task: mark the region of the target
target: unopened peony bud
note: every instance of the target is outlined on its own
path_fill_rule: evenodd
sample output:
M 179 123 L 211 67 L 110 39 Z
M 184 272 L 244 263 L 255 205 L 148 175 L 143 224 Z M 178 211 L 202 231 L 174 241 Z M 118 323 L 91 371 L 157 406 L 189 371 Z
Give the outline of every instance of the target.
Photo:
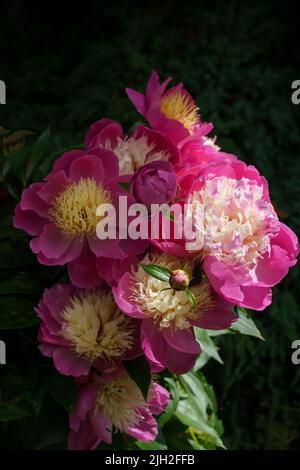
M 172 273 L 170 277 L 169 283 L 172 288 L 178 290 L 182 290 L 186 289 L 189 285 L 190 280 L 188 275 L 186 271 L 179 269 L 172 271 Z

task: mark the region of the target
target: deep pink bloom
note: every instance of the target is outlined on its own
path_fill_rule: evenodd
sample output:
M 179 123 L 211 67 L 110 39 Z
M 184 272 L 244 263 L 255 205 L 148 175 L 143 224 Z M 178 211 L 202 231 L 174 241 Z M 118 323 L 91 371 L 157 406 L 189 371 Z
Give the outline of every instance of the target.
M 272 302 L 272 287 L 279 282 L 288 272 L 289 268 L 295 264 L 299 249 L 297 237 L 289 228 L 279 221 L 270 200 L 267 182 L 259 173 L 257 169 L 229 156 L 223 160 L 215 158 L 210 164 L 196 165 L 195 176 L 190 175 L 184 176 L 180 181 L 182 193 L 186 195 L 186 203 L 194 203 L 196 211 L 204 206 L 203 232 L 204 236 L 198 248 L 188 250 L 186 254 L 190 256 L 202 255 L 203 261 L 203 269 L 216 292 L 230 302 L 235 303 L 243 307 L 262 310 Z M 185 243 L 180 240 L 161 240 L 154 241 L 155 245 L 167 252 L 182 256 Z
M 100 219 L 96 214 L 97 207 L 105 202 L 115 206 L 118 220 L 118 204 L 120 194 L 128 198 L 128 205 L 133 202 L 132 196 L 125 192 L 117 182 L 119 171 L 117 158 L 113 152 L 109 150 L 93 148 L 86 151 L 76 150 L 63 154 L 55 163 L 52 171 L 43 182 L 33 184 L 23 192 L 20 203 L 16 207 L 14 219 L 14 227 L 23 229 L 29 234 L 35 237 L 30 244 L 32 251 L 37 254 L 39 262 L 46 265 L 63 265 L 68 264 L 69 275 L 73 283 L 79 287 L 97 287 L 101 282 L 95 260 L 100 257 L 122 259 L 128 255 L 125 240 L 121 245 L 118 239 L 112 239 L 100 240 L 96 234 L 96 227 Z M 140 247 L 139 243 L 135 243 L 135 249 L 143 251 L 145 246 Z
M 176 195 L 177 187 L 176 176 L 173 167 L 169 162 L 161 161 L 154 161 L 139 168 L 132 178 L 130 184 L 130 190 L 137 202 L 149 206 L 152 204 L 162 204 L 172 202 Z
M 126 93 L 136 108 L 139 113 L 145 117 L 153 129 L 157 129 L 172 138 L 174 142 L 178 143 L 186 139 L 191 135 L 203 136 L 210 132 L 213 128 L 212 124 L 202 123 L 197 112 L 198 109 L 193 99 L 188 92 L 184 89 L 182 83 L 167 90 L 165 89 L 173 77 L 169 77 L 160 85 L 157 72 L 153 71 L 148 82 L 145 95 L 129 88 L 126 88 Z
M 233 306 L 214 293 L 205 279 L 198 285 L 190 287 L 196 299 L 196 307 L 191 303 L 185 291 L 171 291 L 169 283 L 161 281 L 147 274 L 141 266 L 136 271 L 128 272 L 123 275 L 119 281 L 117 287 L 113 289 L 115 300 L 121 310 L 129 316 L 142 320 L 141 331 L 142 347 L 145 355 L 152 366 L 154 373 L 167 367 L 170 371 L 178 374 L 185 373 L 193 367 L 196 357 L 201 351 L 200 347 L 195 338 L 192 326 L 196 326 L 207 329 L 227 329 L 237 317 L 232 310 Z M 145 257 L 143 264 L 157 264 L 164 266 L 172 271 L 184 267 L 191 279 L 194 265 L 191 260 L 182 260 L 166 255 L 152 255 L 152 258 Z
M 128 360 L 141 355 L 138 321 L 127 321 L 125 316 L 117 307 L 110 293 L 106 293 L 102 290 L 80 290 L 69 284 L 58 284 L 49 289 L 46 289 L 36 311 L 41 321 L 38 338 L 40 342 L 40 349 L 43 354 L 53 359 L 55 368 L 62 374 L 77 377 L 88 374 L 92 366 L 100 370 L 105 370 L 114 366 L 124 360 Z
M 132 174 L 141 166 L 147 163 L 158 160 L 169 161 L 173 163 L 179 162 L 180 158 L 180 153 L 177 147 L 169 137 L 158 131 L 142 126 L 137 126 L 132 135 L 125 135 L 120 124 L 114 121 L 107 119 L 101 119 L 92 125 L 88 131 L 85 138 L 85 144 L 87 148 L 102 148 L 112 150 L 119 159 L 120 175 Z
M 90 382 L 81 386 L 74 414 L 70 418 L 69 424 L 71 428 L 68 439 L 68 449 L 73 450 L 95 450 L 101 442 L 111 445 L 113 427 L 136 439 L 146 442 L 155 440 L 158 432 L 157 423 L 153 416 L 163 412 L 169 401 L 169 392 L 157 383 L 152 382 L 147 401 L 145 401 L 138 387 L 124 370 L 120 369 L 101 376 L 93 375 Z

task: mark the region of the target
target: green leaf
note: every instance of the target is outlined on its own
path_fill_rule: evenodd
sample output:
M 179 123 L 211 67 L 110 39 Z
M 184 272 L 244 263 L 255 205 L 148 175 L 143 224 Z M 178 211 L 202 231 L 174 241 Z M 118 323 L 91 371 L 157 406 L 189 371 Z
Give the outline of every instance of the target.
M 220 429 L 222 432 L 222 427 L 216 415 L 216 405 L 213 390 L 207 383 L 203 375 L 199 372 L 192 371 L 180 376 L 179 379 L 184 391 L 183 397 L 180 401 L 177 410 L 175 414 L 180 421 L 191 429 L 199 438 L 204 444 L 204 446 L 207 441 L 210 449 L 213 443 L 215 446 L 224 447 L 220 435 Z
M 130 183 L 128 182 L 120 182 L 119 184 L 122 188 L 124 191 L 129 192 L 130 188 Z
M 6 422 L 15 420 L 23 418 L 29 415 L 27 412 L 13 405 L 9 404 L 0 403 L 0 422 Z
M 199 328 L 200 327 L 194 327 L 194 330 L 197 341 L 199 344 L 201 348 L 202 352 L 198 359 L 200 359 L 203 353 L 207 355 L 210 358 L 216 359 L 215 360 L 220 363 L 223 364 L 223 362 L 218 352 L 218 349 L 211 338 L 210 337 L 207 331 L 207 330 Z M 199 367 L 200 368 L 196 361 L 196 367 L 195 365 L 196 371 Z
M 185 291 L 188 297 L 194 308 L 195 308 L 197 304 L 196 299 L 193 293 L 193 292 L 188 289 L 185 290 Z
M 0 329 L 16 329 L 30 327 L 38 323 L 39 321 L 38 317 L 34 310 L 36 302 L 25 298 L 13 297 L 2 297 L 0 300 Z
M 141 264 L 141 266 L 145 272 L 152 276 L 153 277 L 165 282 L 169 282 L 170 277 L 172 273 L 171 272 L 168 268 L 161 266 L 153 264 Z
M 14 294 L 33 295 L 39 295 L 41 291 L 41 287 L 39 283 L 35 278 L 31 277 L 28 272 L 21 272 L 16 275 L 7 277 L 0 281 L 0 295 L 10 295 Z
M 58 403 L 70 413 L 74 411 L 77 394 L 77 389 L 75 381 L 72 377 L 66 376 L 60 374 L 53 370 L 48 379 L 47 383 L 49 392 L 52 397 Z
M 244 308 L 237 307 L 237 312 L 239 316 L 238 320 L 231 325 L 230 330 L 236 332 L 237 332 L 241 334 L 248 335 L 255 337 L 264 341 L 264 338 L 252 319 L 248 313 Z
M 147 400 L 149 390 L 151 382 L 151 375 L 150 366 L 147 360 L 143 356 L 130 361 L 124 361 L 124 366 L 126 370 L 131 378 L 137 385 L 140 389 L 145 400 Z

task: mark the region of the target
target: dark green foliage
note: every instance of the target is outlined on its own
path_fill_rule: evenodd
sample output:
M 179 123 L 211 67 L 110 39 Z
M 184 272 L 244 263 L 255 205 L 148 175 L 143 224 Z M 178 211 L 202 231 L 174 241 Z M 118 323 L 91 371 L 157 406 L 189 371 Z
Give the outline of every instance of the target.
M 0 30 L 1 79 L 6 81 L 8 105 L 0 107 L 0 126 L 14 129 L 34 129 L 38 134 L 49 125 L 59 139 L 49 136 L 49 131 L 44 132 L 44 145 L 35 141 L 15 158 L 11 153 L 11 168 L 5 167 L 5 184 L 11 195 L 0 207 L 0 300 L 11 307 L 0 311 L 1 322 L 9 321 L 9 313 L 14 311 L 14 302 L 24 301 L 24 327 L 31 325 L 32 317 L 26 314 L 30 305 L 37 304 L 43 288 L 63 279 L 64 270 L 40 267 L 29 251 L 27 237 L 11 228 L 11 213 L 22 188 L 31 181 L 41 179 L 63 147 L 80 142 L 89 124 L 104 116 L 121 121 L 127 129 L 140 118 L 127 99 L 123 90 L 127 86 L 143 90 L 151 70 L 155 68 L 163 78 L 170 74 L 174 76 L 174 83 L 182 81 L 197 100 L 203 119 L 214 122 L 219 144 L 225 150 L 256 166 L 269 180 L 272 199 L 280 210 L 288 214 L 287 224 L 299 233 L 300 170 L 299 147 L 300 106 L 291 104 L 291 82 L 299 78 L 300 64 L 298 30 L 299 16 L 297 2 L 275 0 L 270 2 L 160 1 L 130 2 L 126 0 L 114 3 L 87 1 L 85 12 L 74 5 L 65 16 L 62 11 L 45 6 L 32 10 L 23 2 L 14 2 L 5 13 L 5 21 Z M 273 305 L 266 312 L 254 313 L 254 318 L 266 341 L 236 334 L 226 335 L 216 339 L 224 365 L 211 360 L 204 368 L 205 375 L 216 390 L 219 417 L 223 418 L 225 430 L 223 441 L 229 449 L 289 449 L 299 447 L 300 431 L 300 367 L 291 363 L 291 342 L 300 336 L 299 281 L 299 268 L 295 267 L 281 284 L 275 288 Z M 36 326 L 15 331 L 1 331 L 1 338 L 6 341 L 12 368 L 0 366 L 10 406 L 25 409 L 32 416 L 5 423 L 0 434 L 2 447 L 51 448 L 64 445 L 68 415 L 42 387 L 43 377 L 34 374 L 35 367 L 45 372 L 52 369 L 48 361 L 40 356 L 36 343 Z M 169 448 L 190 448 L 186 435 L 186 427 L 173 416 L 164 424 L 159 446 L 167 442 Z M 115 448 L 134 445 L 118 434 L 113 436 Z M 29 149 L 39 156 L 35 162 L 28 160 Z M 54 34 L 52 20 L 60 18 Z M 26 370 L 31 371 L 31 377 L 23 377 Z M 38 421 L 34 411 L 38 409 L 41 417 Z

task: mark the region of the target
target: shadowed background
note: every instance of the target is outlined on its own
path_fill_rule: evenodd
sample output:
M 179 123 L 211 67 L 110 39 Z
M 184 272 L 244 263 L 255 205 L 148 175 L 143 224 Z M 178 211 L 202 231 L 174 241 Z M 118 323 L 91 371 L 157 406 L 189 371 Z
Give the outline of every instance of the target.
M 299 39 L 298 31 L 299 13 L 296 2 L 239 2 L 187 1 L 101 2 L 87 0 L 82 4 L 63 9 L 51 2 L 51 8 L 43 3 L 31 7 L 29 2 L 2 2 L 0 8 L 1 23 L 0 36 L 0 78 L 7 83 L 7 106 L 0 106 L 0 126 L 13 129 L 31 129 L 39 132 L 48 126 L 67 143 L 79 144 L 87 128 L 92 122 L 102 117 L 120 120 L 126 129 L 135 121 L 140 119 L 124 93 L 125 86 L 143 90 L 152 69 L 156 69 L 163 79 L 172 74 L 175 83 L 182 81 L 197 101 L 203 119 L 214 122 L 219 145 L 226 151 L 235 153 L 242 159 L 256 166 L 269 181 L 272 199 L 278 208 L 289 215 L 285 222 L 299 234 L 300 169 L 299 150 L 300 107 L 291 103 L 291 82 L 300 78 Z M 253 314 L 266 339 L 265 343 L 245 336 L 227 336 L 219 339 L 224 366 L 212 361 L 203 369 L 207 379 L 215 388 L 221 417 L 225 428 L 224 443 L 231 449 L 288 449 L 300 447 L 300 367 L 291 363 L 291 342 L 300 337 L 299 268 L 294 268 L 275 291 L 272 308 Z

